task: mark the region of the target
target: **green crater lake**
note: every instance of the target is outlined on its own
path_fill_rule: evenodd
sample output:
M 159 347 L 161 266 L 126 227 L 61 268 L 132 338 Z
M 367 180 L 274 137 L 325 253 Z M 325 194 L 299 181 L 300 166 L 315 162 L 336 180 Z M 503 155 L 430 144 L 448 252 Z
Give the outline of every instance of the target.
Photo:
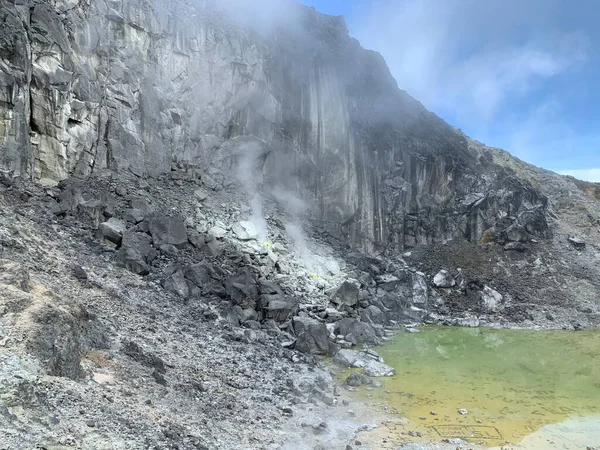
M 369 407 L 396 417 L 405 418 L 375 432 L 372 438 L 381 439 L 377 448 L 395 448 L 395 444 L 413 440 L 437 442 L 458 437 L 471 442 L 480 442 L 489 447 L 520 443 L 527 446 L 514 448 L 577 449 L 600 444 L 600 331 L 544 331 L 443 327 L 424 327 L 417 333 L 400 333 L 377 351 L 397 371 L 394 377 L 377 379 L 384 385 L 379 388 L 359 388 L 353 395 L 363 399 Z M 460 409 L 467 409 L 467 414 L 459 414 Z

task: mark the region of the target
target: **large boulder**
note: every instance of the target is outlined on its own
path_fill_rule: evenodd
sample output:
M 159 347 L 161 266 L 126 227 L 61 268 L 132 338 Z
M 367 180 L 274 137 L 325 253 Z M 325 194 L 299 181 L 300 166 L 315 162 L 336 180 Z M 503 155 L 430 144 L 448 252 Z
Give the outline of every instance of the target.
M 441 270 L 434 276 L 433 281 L 434 285 L 439 288 L 449 288 L 455 286 L 456 283 L 452 275 L 446 270 Z
M 423 307 L 427 305 L 428 301 L 428 290 L 427 281 L 424 274 L 420 272 L 415 272 L 412 277 L 412 304 L 419 307 Z
M 225 281 L 225 288 L 228 295 L 235 303 L 243 307 L 253 306 L 255 304 L 258 297 L 258 288 L 256 280 L 252 273 L 247 267 L 241 270 L 234 276 Z
M 361 351 L 346 349 L 341 349 L 333 356 L 333 362 L 344 367 L 351 368 L 363 368 L 366 375 L 375 377 L 392 376 L 395 374 L 395 369 L 385 364 L 382 358 L 375 353 L 370 351 L 365 352 Z
M 500 293 L 486 285 L 483 290 L 479 293 L 480 305 L 482 309 L 486 312 L 496 312 L 503 301 L 503 297 Z
M 188 298 L 190 294 L 190 289 L 187 281 L 182 270 L 177 270 L 166 279 L 163 283 L 163 288 L 168 291 L 173 293 L 183 298 Z
M 376 329 L 370 324 L 362 322 L 358 319 L 352 319 L 347 317 L 347 318 L 340 320 L 340 334 L 344 336 L 345 340 L 355 345 L 359 344 L 376 345 L 381 344 L 381 339 L 378 337 Z
M 372 325 L 362 322 L 359 319 L 345 318 L 339 322 L 340 329 L 339 333 L 345 337 L 345 340 L 355 345 L 359 344 L 376 345 L 381 345 L 381 340 Z
M 395 369 L 381 362 L 369 359 L 362 361 L 365 363 L 362 366 L 365 372 L 365 374 L 371 377 L 390 377 L 395 375 Z
M 382 325 L 386 324 L 386 315 L 377 305 L 371 305 L 361 311 L 360 315 L 363 322 L 372 323 Z
M 341 349 L 335 354 L 333 358 L 333 362 L 343 367 L 350 368 L 355 367 L 356 362 L 364 358 L 363 354 L 364 353 L 356 350 L 346 349 Z
M 111 242 L 118 246 L 120 246 L 122 242 L 123 235 L 126 231 L 126 227 L 124 222 L 116 218 L 110 218 L 109 220 L 100 224 L 98 228 L 98 232 L 102 238 Z
M 223 298 L 226 295 L 223 281 L 225 274 L 221 269 L 205 261 L 189 267 L 184 272 L 184 276 L 191 284 L 190 296 L 205 295 L 212 294 Z
M 350 282 L 344 281 L 332 295 L 331 300 L 334 304 L 341 306 L 353 306 L 357 304 L 359 300 L 359 288 Z
M 390 274 L 381 275 L 377 281 L 377 286 L 384 290 L 389 292 L 394 291 L 404 284 L 402 280 L 394 275 Z
M 292 319 L 293 331 L 297 338 L 295 345 L 295 349 L 305 353 L 325 355 L 330 354 L 331 344 L 328 337 L 329 333 L 325 324 L 311 318 L 297 316 Z
M 154 213 L 147 219 L 148 223 L 149 231 L 152 237 L 153 242 L 156 247 L 165 244 L 170 244 L 178 248 L 184 247 L 188 240 L 187 235 L 187 229 L 182 218 L 178 216 L 169 216 L 159 213 Z
M 274 294 L 275 299 L 269 300 L 264 310 L 266 319 L 271 319 L 279 323 L 285 322 L 295 315 L 298 310 L 298 300 L 291 297 L 282 297 L 276 294 Z
M 149 274 L 149 264 L 153 261 L 156 256 L 157 252 L 152 246 L 152 240 L 147 234 L 128 231 L 124 233 L 122 240 L 121 247 L 117 255 L 117 260 L 126 268 L 130 271 L 137 274 L 144 275 Z
M 40 360 L 43 366 L 50 375 L 78 379 L 84 374 L 80 364 L 84 347 L 81 334 L 82 326 L 85 320 L 84 311 L 78 307 L 70 308 L 54 304 L 45 299 L 34 304 L 30 309 L 26 311 L 23 318 L 17 325 L 24 333 L 26 337 L 25 343 L 28 351 Z
M 356 387 L 363 385 L 369 385 L 373 384 L 373 380 L 369 377 L 364 374 L 358 372 L 354 372 L 347 377 L 345 381 L 345 385 Z
M 250 221 L 241 221 L 233 224 L 232 230 L 236 238 L 243 241 L 252 240 L 257 240 L 259 237 L 259 233 L 254 223 Z
M 524 227 L 518 224 L 514 224 L 509 227 L 505 230 L 506 239 L 510 242 L 521 242 L 521 243 L 529 241 L 531 236 L 527 232 Z

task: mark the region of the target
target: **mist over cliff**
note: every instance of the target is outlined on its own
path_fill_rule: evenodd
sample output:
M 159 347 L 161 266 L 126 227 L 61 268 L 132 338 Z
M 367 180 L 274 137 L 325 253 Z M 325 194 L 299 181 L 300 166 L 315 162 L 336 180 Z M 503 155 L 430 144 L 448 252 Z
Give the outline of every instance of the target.
M 506 172 L 495 167 L 491 159 L 471 152 L 467 139 L 399 88 L 380 54 L 363 49 L 349 34 L 342 17 L 330 17 L 290 1 L 227 2 L 156 0 L 89 1 L 78 6 L 67 0 L 56 1 L 4 2 L 0 39 L 3 51 L 0 67 L 0 145 L 2 169 L 51 185 L 72 176 L 85 176 L 106 169 L 142 177 L 155 177 L 170 170 L 174 161 L 196 167 L 207 176 L 234 175 L 242 153 L 260 147 L 260 163 L 246 173 L 256 188 L 273 185 L 302 199 L 313 222 L 329 232 L 342 236 L 355 247 L 369 252 L 398 251 L 422 243 L 440 242 L 459 235 L 477 242 L 486 234 L 500 234 L 513 225 L 534 236 L 544 232 L 544 198 L 516 178 L 506 185 Z

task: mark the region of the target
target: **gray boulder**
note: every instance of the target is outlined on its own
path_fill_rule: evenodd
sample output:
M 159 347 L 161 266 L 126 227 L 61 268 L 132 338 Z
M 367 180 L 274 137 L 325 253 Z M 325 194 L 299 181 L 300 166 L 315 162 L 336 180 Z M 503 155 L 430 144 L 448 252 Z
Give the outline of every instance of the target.
M 424 274 L 420 272 L 415 272 L 412 277 L 412 303 L 417 306 L 422 307 L 427 305 L 428 301 L 428 288 L 426 279 Z
M 115 218 L 110 218 L 109 220 L 100 224 L 98 228 L 98 231 L 102 238 L 107 240 L 113 243 L 118 246 L 122 245 L 121 244 L 123 235 L 126 231 L 126 227 L 123 221 Z
M 311 318 L 297 316 L 293 318 L 292 324 L 293 330 L 297 338 L 295 345 L 295 349 L 305 353 L 325 355 L 330 354 L 330 342 L 328 336 L 329 334 L 325 324 Z
M 210 294 L 222 297 L 226 296 L 225 289 L 222 282 L 225 275 L 223 271 L 216 266 L 205 261 L 189 267 L 184 272 L 184 276 L 191 284 L 190 296 L 199 295 L 208 295 Z
M 168 291 L 173 293 L 183 298 L 188 298 L 190 294 L 190 289 L 187 282 L 185 277 L 183 271 L 177 270 L 163 282 L 163 288 Z
M 341 349 L 335 354 L 333 358 L 333 362 L 343 367 L 349 368 L 356 367 L 355 364 L 358 361 L 364 358 L 363 353 L 359 351 L 355 350 L 347 349 Z
M 353 284 L 345 280 L 332 295 L 331 300 L 334 304 L 341 306 L 353 306 L 357 304 L 359 299 L 359 289 Z
M 205 191 L 201 189 L 197 189 L 194 193 L 195 197 L 201 202 L 205 201 L 208 197 L 208 195 Z
M 155 246 L 159 246 L 163 244 L 170 244 L 181 249 L 187 242 L 187 229 L 182 218 L 178 216 L 169 216 L 159 213 L 153 213 L 148 219 L 149 231 L 152 237 L 153 242 Z
M 219 225 L 215 225 L 208 230 L 208 235 L 213 238 L 216 239 L 221 239 L 225 237 L 227 233 L 227 231 L 223 227 Z
M 258 281 L 258 285 L 260 294 L 278 294 L 283 295 L 284 293 L 280 286 L 276 283 L 263 278 Z
M 366 375 L 375 377 L 392 376 L 395 374 L 395 370 L 391 367 L 385 364 L 381 358 L 375 352 L 365 352 L 347 349 L 342 349 L 335 354 L 333 358 L 334 363 L 349 368 L 363 368 Z
M 141 209 L 136 209 L 132 208 L 125 211 L 124 216 L 124 220 L 131 223 L 136 224 L 140 223 L 141 222 L 146 218 L 147 214 L 148 213 Z
M 148 264 L 152 262 L 156 256 L 157 252 L 152 246 L 152 240 L 147 234 L 128 231 L 124 233 L 120 249 L 117 255 L 117 259 L 125 268 L 134 273 L 146 276 L 149 272 Z
M 205 254 L 214 258 L 219 258 L 224 252 L 225 248 L 223 243 L 219 241 L 213 240 L 213 241 L 205 243 L 202 248 L 202 250 Z
M 401 279 L 391 274 L 384 274 L 378 279 L 377 283 L 380 288 L 384 290 L 389 292 L 394 291 L 400 287 L 403 283 Z
M 270 300 L 265 308 L 265 318 L 274 320 L 275 322 L 282 323 L 287 321 L 297 313 L 298 309 L 298 301 L 293 298 L 287 297 L 285 298 L 281 298 Z
M 204 247 L 205 243 L 205 235 L 197 232 L 198 231 L 190 231 L 188 237 L 189 242 L 191 243 L 193 247 L 199 250 L 200 250 Z
M 375 305 L 371 305 L 361 311 L 360 315 L 363 322 L 369 323 L 369 322 L 382 325 L 386 323 L 386 316 L 384 312 L 380 308 Z
M 510 242 L 503 246 L 505 251 L 514 251 L 522 253 L 526 251 L 527 250 L 527 246 L 521 242 Z
M 361 373 L 355 372 L 347 377 L 344 383 L 349 386 L 357 387 L 363 385 L 369 385 L 373 384 L 373 380 L 367 376 Z
M 40 360 L 42 365 L 50 375 L 78 379 L 84 374 L 80 365 L 82 354 L 85 349 L 81 332 L 86 322 L 86 313 L 79 307 L 59 307 L 50 302 L 39 302 L 28 311 L 28 318 L 23 323 L 23 332 L 25 336 L 25 343 L 28 351 Z
M 446 270 L 442 270 L 436 274 L 433 280 L 434 285 L 439 288 L 448 288 L 453 287 L 456 283 L 454 279 L 450 273 Z
M 365 374 L 371 377 L 390 377 L 395 375 L 395 369 L 381 362 L 373 360 L 367 359 L 362 361 L 362 366 L 364 370 Z
M 254 305 L 258 297 L 258 287 L 255 278 L 249 269 L 245 268 L 241 270 L 234 276 L 225 281 L 225 287 L 227 294 L 236 304 L 245 307 Z
M 340 330 L 340 334 L 344 336 L 346 341 L 350 342 L 355 345 L 359 344 L 376 345 L 380 345 L 381 341 L 372 325 L 362 322 L 359 319 L 345 318 L 339 322 Z
M 586 243 L 582 238 L 576 237 L 572 237 L 568 238 L 568 241 L 571 245 L 577 249 L 583 249 L 586 247 Z
M 497 311 L 503 300 L 503 296 L 498 292 L 486 285 L 483 290 L 479 293 L 480 303 L 481 308 L 486 312 L 493 312 Z
M 506 239 L 511 242 L 522 242 L 520 243 L 527 242 L 530 238 L 529 234 L 522 225 L 514 224 L 507 228 L 506 233 Z
M 142 196 L 138 196 L 136 197 L 132 197 L 129 202 L 132 209 L 140 210 L 146 214 L 152 213 L 153 209 L 152 207 L 146 198 Z
M 244 241 L 251 240 L 257 240 L 259 237 L 259 233 L 256 227 L 253 222 L 247 221 L 241 221 L 233 224 L 232 230 L 237 239 Z

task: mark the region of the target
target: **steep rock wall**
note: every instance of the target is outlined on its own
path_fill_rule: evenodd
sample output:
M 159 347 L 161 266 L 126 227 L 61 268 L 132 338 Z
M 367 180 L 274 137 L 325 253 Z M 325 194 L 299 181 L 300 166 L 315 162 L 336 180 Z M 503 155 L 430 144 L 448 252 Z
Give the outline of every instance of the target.
M 215 154 L 243 153 L 248 149 L 235 138 L 252 134 L 263 148 L 264 166 L 250 176 L 264 179 L 271 187 L 292 190 L 308 202 L 312 219 L 327 230 L 344 236 L 352 245 L 371 252 L 398 251 L 422 243 L 433 243 L 459 236 L 473 240 L 526 238 L 545 232 L 545 199 L 505 170 L 468 150 L 467 139 L 398 88 L 381 56 L 363 49 L 348 34 L 343 19 L 321 15 L 314 10 L 290 4 L 291 16 L 266 30 L 232 21 L 211 1 L 139 0 L 3 0 L 0 15 L 0 165 L 7 170 L 48 183 L 108 168 L 141 176 L 155 176 L 170 169 L 173 161 L 194 165 L 207 172 L 235 170 L 231 162 L 215 161 Z M 519 232 L 506 233 L 511 226 Z

